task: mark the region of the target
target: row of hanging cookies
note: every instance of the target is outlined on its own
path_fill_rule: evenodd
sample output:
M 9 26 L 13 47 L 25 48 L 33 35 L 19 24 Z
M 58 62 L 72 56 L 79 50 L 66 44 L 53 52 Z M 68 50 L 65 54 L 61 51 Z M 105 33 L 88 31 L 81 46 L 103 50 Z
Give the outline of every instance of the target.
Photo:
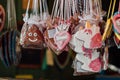
M 30 0 L 29 0 L 28 5 L 26 12 L 26 13 L 23 19 L 25 23 L 24 24 L 21 31 L 20 41 L 20 45 L 25 48 L 40 49 L 48 47 L 50 49 L 55 53 L 58 55 L 62 53 L 64 51 L 69 51 L 69 49 L 72 49 L 76 54 L 72 67 L 73 67 L 75 71 L 74 73 L 75 75 L 84 74 L 89 74 L 99 72 L 104 68 L 106 69 L 108 56 L 108 51 L 105 49 L 104 51 L 104 43 L 102 40 L 101 30 L 103 27 L 103 17 L 105 14 L 105 13 L 102 9 L 102 7 L 101 0 L 54 0 L 53 8 L 52 11 L 51 15 L 49 14 L 47 6 L 47 2 L 44 0 L 34 0 L 33 3 L 33 9 L 31 13 L 29 13 L 29 10 Z
M 20 47 L 19 49 L 17 45 L 20 44 L 16 42 L 19 40 L 19 34 L 20 34 L 17 30 L 16 16 L 15 7 L 14 0 L 7 0 L 7 4 L 6 6 L 7 8 L 6 11 L 2 5 L 1 3 L 0 8 L 0 58 L 3 63 L 5 66 L 5 67 L 9 67 L 13 65 L 17 65 L 20 59 Z
M 100 72 L 101 70 L 105 70 L 107 69 L 108 61 L 108 46 L 106 42 L 105 42 L 110 34 L 112 28 L 108 27 L 112 25 L 111 18 L 108 17 L 106 24 L 102 17 L 106 14 L 105 13 L 102 9 L 102 5 L 101 0 L 54 0 L 53 8 L 52 11 L 51 15 L 49 14 L 46 0 L 34 0 L 33 2 L 33 6 L 32 11 L 33 12 L 29 13 L 30 0 L 28 0 L 28 4 L 27 8 L 26 13 L 23 19 L 25 23 L 24 24 L 21 31 L 20 40 L 20 45 L 24 48 L 40 49 L 47 48 L 51 49 L 52 51 L 58 55 L 62 53 L 64 51 L 69 51 L 71 48 L 76 54 L 76 55 L 73 61 L 73 65 L 72 66 L 74 70 L 74 75 L 90 74 Z M 115 36 L 119 36 L 119 29 L 117 24 L 117 28 L 115 27 L 114 26 Z M 110 6 L 113 2 L 112 12 L 113 14 L 116 1 L 117 0 L 114 0 L 114 2 L 111 1 Z M 114 22 L 120 16 L 113 18 L 113 22 L 114 24 L 119 23 L 119 20 L 118 22 Z M 109 16 L 110 12 L 108 12 L 108 16 Z M 120 13 L 119 12 L 115 15 L 115 16 Z M 117 37 L 117 38 L 119 42 L 119 37 Z

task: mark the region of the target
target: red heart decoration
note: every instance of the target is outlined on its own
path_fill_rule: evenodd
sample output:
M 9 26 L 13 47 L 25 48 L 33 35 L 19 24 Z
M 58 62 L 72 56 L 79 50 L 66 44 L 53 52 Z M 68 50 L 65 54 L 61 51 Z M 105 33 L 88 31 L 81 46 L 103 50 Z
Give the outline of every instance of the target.
M 101 60 L 98 58 L 92 61 L 91 62 L 89 65 L 89 66 L 92 70 L 97 72 L 101 70 L 101 65 L 102 67 Z
M 100 48 L 102 45 L 102 37 L 100 33 L 96 33 L 92 38 L 91 40 L 90 47 L 91 48 Z

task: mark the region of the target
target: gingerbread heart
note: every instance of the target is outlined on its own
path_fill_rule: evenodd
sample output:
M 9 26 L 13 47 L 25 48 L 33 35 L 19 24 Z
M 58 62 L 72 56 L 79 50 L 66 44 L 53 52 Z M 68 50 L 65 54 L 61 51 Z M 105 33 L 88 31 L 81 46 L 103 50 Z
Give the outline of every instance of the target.
M 56 33 L 54 37 L 55 44 L 57 45 L 58 49 L 59 50 L 63 50 L 69 42 L 71 38 L 71 36 L 68 32 L 64 31 L 61 32 L 57 33 Z
M 54 28 L 50 28 L 48 29 L 44 32 L 44 36 L 45 42 L 48 48 L 49 48 L 53 51 L 58 55 L 62 52 L 57 50 L 57 46 L 54 41 L 54 36 L 55 32 L 54 31 L 55 29 Z M 54 34 L 53 35 L 53 33 L 54 33 Z

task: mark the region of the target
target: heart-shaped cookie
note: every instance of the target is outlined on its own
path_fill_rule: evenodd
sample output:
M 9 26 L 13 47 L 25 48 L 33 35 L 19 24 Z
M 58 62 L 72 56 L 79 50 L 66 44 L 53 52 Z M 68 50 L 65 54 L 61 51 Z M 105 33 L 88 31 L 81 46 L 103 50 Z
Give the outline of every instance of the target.
M 61 32 L 57 33 L 56 33 L 54 37 L 55 44 L 57 45 L 58 49 L 59 50 L 63 50 L 69 42 L 71 38 L 71 36 L 68 32 L 64 31 Z
M 44 32 L 44 39 L 45 39 L 45 42 L 48 48 L 50 48 L 52 51 L 54 51 L 56 54 L 59 55 L 61 52 L 57 50 L 57 45 L 55 44 L 53 35 L 56 34 L 53 32 L 54 31 L 54 28 L 49 28 Z M 51 32 L 52 31 L 52 32 Z M 53 34 L 54 33 L 54 34 Z

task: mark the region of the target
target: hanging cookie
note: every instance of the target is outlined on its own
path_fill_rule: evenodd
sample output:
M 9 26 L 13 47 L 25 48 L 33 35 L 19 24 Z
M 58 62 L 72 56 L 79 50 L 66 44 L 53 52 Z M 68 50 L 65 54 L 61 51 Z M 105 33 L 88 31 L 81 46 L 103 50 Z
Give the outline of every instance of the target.
M 56 28 L 56 32 L 54 36 L 54 39 L 56 46 L 57 44 L 58 50 L 63 50 L 69 42 L 71 38 L 71 36 L 68 32 L 68 31 L 70 24 L 68 23 L 69 24 L 63 23 L 62 23 L 58 26 L 54 28 Z
M 50 27 L 47 28 L 49 29 L 45 32 L 49 32 L 47 33 L 49 37 L 50 38 L 46 37 L 47 38 L 46 43 L 47 43 L 49 48 L 51 48 L 54 52 L 55 50 L 55 53 L 59 55 L 61 53 L 64 51 L 68 51 L 68 44 L 71 38 L 71 33 L 69 33 L 73 31 L 71 29 L 75 27 L 76 23 L 73 23 L 78 20 L 74 20 L 79 18 L 75 18 L 74 19 L 73 14 L 75 14 L 77 11 L 76 7 L 77 8 L 75 4 L 75 1 L 73 0 L 55 0 L 53 7 L 51 18 L 51 19 L 52 20 L 47 22 L 51 24 L 48 24 L 49 27 L 50 25 L 52 29 L 50 31 Z M 52 37 L 50 36 L 51 34 L 52 36 Z
M 100 6 L 101 5 L 100 1 L 90 0 L 83 0 L 82 5 L 83 6 L 79 5 L 82 7 L 80 12 L 83 13 L 78 16 L 79 20 L 79 23 L 76 28 L 73 35 L 72 34 L 72 38 L 70 42 L 69 43 L 70 47 L 76 52 L 75 60 L 74 58 L 73 65 L 74 71 L 73 75 L 87 75 L 100 72 L 103 68 L 103 63 L 101 57 L 100 51 L 97 50 L 100 48 L 102 48 L 103 45 L 101 32 L 100 31 L 101 25 L 98 24 L 102 21 L 103 14 L 104 15 L 101 10 L 102 10 Z
M 23 25 L 21 32 L 20 41 L 20 45 L 25 48 L 40 49 L 46 48 L 45 47 L 44 37 L 43 34 L 46 28 L 46 21 L 49 16 L 47 8 L 47 4 L 45 0 L 39 0 L 41 1 L 37 0 L 34 0 L 32 6 L 33 4 L 33 8 L 31 13 L 29 15 L 28 11 L 30 3 L 30 0 L 28 2 L 28 6 L 26 12 L 26 14 L 23 19 L 25 22 Z

